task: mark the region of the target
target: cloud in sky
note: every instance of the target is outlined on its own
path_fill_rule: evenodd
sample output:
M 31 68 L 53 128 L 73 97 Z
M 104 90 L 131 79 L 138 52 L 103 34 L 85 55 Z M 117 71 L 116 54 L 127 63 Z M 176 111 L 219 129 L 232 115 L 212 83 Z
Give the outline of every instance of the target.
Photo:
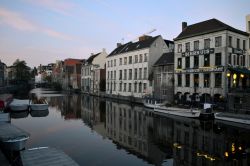
M 54 12 L 66 15 L 70 15 L 70 13 L 75 6 L 77 6 L 73 3 L 68 1 L 62 0 L 23 0 L 31 4 L 33 4 L 37 6 L 42 7 Z
M 36 32 L 40 32 L 49 36 L 52 37 L 65 40 L 71 40 L 72 38 L 70 36 L 60 32 L 58 32 L 54 30 L 37 24 L 24 17 L 19 13 L 8 10 L 9 9 L 0 8 L 0 24 L 4 24 L 9 26 L 15 29 L 23 31 Z

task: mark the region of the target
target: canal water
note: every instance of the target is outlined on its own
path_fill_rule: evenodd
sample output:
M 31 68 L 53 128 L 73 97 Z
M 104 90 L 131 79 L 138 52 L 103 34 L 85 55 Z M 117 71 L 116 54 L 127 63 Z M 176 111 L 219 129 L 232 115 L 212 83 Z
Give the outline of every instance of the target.
M 39 96 L 45 97 L 49 104 L 49 111 L 43 111 L 23 112 L 11 114 L 13 124 L 29 132 L 31 136 L 27 143 L 26 148 L 43 147 L 45 146 L 54 147 L 62 150 L 80 165 L 85 166 L 101 166 L 105 165 L 134 166 L 148 165 L 181 166 L 223 166 L 227 165 L 238 166 L 250 166 L 250 127 L 246 125 L 233 124 L 221 121 L 203 121 L 167 115 L 154 114 L 151 109 L 146 109 L 139 105 L 113 101 L 113 100 L 78 94 L 61 94 L 53 91 L 45 90 L 36 90 L 34 91 Z

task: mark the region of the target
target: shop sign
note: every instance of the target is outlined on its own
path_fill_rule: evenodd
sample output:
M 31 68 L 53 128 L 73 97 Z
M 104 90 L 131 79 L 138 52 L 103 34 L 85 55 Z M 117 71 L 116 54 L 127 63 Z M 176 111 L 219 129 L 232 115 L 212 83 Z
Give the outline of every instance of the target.
M 198 50 L 194 51 L 186 52 L 182 53 L 182 57 L 194 56 L 197 55 L 212 54 L 214 53 L 214 48 L 209 48 L 207 49 Z

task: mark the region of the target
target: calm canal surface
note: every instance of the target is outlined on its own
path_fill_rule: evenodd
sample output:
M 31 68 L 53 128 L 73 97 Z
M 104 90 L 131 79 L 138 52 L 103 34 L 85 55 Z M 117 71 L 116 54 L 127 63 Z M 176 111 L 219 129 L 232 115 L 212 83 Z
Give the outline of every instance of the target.
M 212 121 L 204 122 L 197 120 L 178 117 L 167 115 L 157 115 L 139 105 L 133 105 L 101 98 L 84 95 L 68 95 L 58 94 L 52 91 L 45 90 L 38 91 L 40 96 L 45 96 L 49 104 L 49 111 L 25 112 L 12 114 L 12 123 L 29 132 L 31 136 L 27 143 L 26 148 L 30 148 L 46 146 L 53 147 L 63 150 L 67 154 L 79 164 L 84 166 L 113 165 L 125 166 L 142 165 L 152 165 L 177 166 L 181 165 L 196 166 L 222 166 L 227 165 L 242 166 L 246 166 L 250 165 L 250 127 L 248 126 L 227 123 L 222 121 Z

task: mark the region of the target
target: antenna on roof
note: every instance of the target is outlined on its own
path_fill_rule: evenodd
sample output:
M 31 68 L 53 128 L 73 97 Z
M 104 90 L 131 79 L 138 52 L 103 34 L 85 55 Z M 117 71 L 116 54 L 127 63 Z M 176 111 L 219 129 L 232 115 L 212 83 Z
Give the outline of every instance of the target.
M 148 35 L 156 31 L 155 27 L 154 29 L 152 29 L 149 31 L 139 36 L 132 40 L 130 41 L 135 41 L 139 39 L 140 37 Z

